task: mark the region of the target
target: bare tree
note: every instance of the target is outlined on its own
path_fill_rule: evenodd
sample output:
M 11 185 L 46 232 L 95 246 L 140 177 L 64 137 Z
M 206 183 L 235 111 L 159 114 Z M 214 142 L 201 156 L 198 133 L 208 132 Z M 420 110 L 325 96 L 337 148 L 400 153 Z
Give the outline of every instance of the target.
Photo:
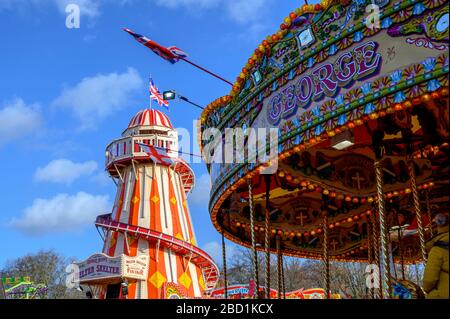
M 325 278 L 325 270 L 323 262 L 319 260 L 313 260 L 288 257 L 284 257 L 285 290 L 288 292 L 302 288 L 306 289 L 313 288 L 324 288 Z M 332 293 L 343 293 L 354 298 L 367 298 L 366 279 L 366 275 L 365 271 L 367 263 L 350 263 L 332 262 L 330 265 L 330 284 Z M 238 252 L 234 254 L 233 259 L 229 261 L 227 275 L 229 284 L 248 283 L 253 277 L 253 254 L 251 250 L 246 248 L 238 248 Z M 266 261 L 264 253 L 258 253 L 259 277 L 259 282 L 261 286 L 265 285 L 265 281 Z M 270 268 L 271 278 L 271 288 L 277 289 L 277 269 L 276 256 L 272 255 Z
M 65 268 L 70 263 L 68 259 L 52 250 L 40 251 L 35 254 L 29 254 L 11 261 L 7 261 L 5 266 L 0 272 L 0 277 L 29 277 L 32 282 L 36 284 L 45 284 L 48 288 L 47 298 L 56 299 L 70 299 L 83 298 L 84 294 L 76 290 L 68 290 L 65 284 L 66 275 Z

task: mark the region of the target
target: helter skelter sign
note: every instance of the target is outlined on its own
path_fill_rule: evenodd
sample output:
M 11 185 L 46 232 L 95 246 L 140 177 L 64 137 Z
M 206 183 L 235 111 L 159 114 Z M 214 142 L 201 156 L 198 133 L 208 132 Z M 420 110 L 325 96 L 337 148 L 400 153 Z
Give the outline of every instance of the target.
M 127 278 L 132 279 L 145 280 L 148 273 L 148 266 L 149 260 L 148 256 L 140 255 L 142 256 L 131 257 L 123 254 L 115 257 L 111 257 L 104 254 L 94 254 L 84 261 L 74 263 L 76 269 L 75 278 L 81 283 L 95 283 L 110 278 Z
M 298 112 L 298 109 L 308 109 L 312 102 L 318 102 L 325 97 L 335 97 L 339 92 L 340 88 L 349 88 L 355 85 L 357 80 L 365 80 L 369 77 L 375 75 L 382 65 L 382 57 L 380 53 L 377 53 L 378 44 L 373 41 L 369 41 L 353 48 L 353 50 L 343 53 L 333 62 L 327 62 L 307 73 L 296 80 L 292 81 L 278 91 L 268 100 L 266 109 L 268 122 L 273 125 L 278 125 L 281 119 L 287 119 Z

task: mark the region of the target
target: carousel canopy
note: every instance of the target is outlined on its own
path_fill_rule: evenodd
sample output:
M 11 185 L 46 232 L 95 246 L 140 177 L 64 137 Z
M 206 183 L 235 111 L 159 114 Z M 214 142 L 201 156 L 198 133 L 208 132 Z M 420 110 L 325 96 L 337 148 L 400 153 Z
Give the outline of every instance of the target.
M 421 240 L 432 235 L 430 223 L 435 213 L 448 210 L 448 16 L 448 6 L 444 0 L 398 2 L 385 0 L 375 1 L 380 13 L 376 26 L 366 19 L 366 8 L 372 1 L 324 1 L 318 5 L 306 5 L 289 14 L 280 26 L 280 30 L 263 40 L 240 73 L 230 94 L 213 101 L 201 114 L 201 129 L 220 128 L 223 139 L 202 140 L 201 145 L 204 151 L 212 144 L 225 143 L 227 128 L 240 128 L 245 135 L 257 134 L 255 129 L 277 129 L 276 144 L 262 136 L 244 139 L 244 148 L 235 152 L 245 154 L 243 161 L 224 162 L 225 157 L 215 156 L 208 166 L 212 181 L 212 188 L 209 209 L 214 226 L 229 239 L 244 246 L 250 246 L 253 232 L 258 249 L 264 249 L 266 230 L 269 234 L 269 250 L 275 253 L 277 238 L 281 240 L 281 250 L 288 255 L 311 258 L 322 258 L 325 229 L 331 259 L 346 261 L 368 261 L 374 238 L 380 234 L 380 200 L 383 208 L 382 217 L 389 229 L 398 229 L 401 246 L 392 241 L 392 254 L 396 260 L 414 261 L 421 257 L 418 224 L 426 229 Z M 251 161 L 251 154 L 261 150 L 267 151 L 277 145 L 276 156 L 269 161 Z M 268 167 L 274 168 L 271 174 L 260 174 Z M 254 225 L 250 227 L 253 213 Z

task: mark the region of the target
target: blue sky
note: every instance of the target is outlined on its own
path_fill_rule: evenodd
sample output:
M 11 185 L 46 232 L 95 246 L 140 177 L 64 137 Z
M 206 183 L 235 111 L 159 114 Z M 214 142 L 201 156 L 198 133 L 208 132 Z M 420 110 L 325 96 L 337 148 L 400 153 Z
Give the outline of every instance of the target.
M 304 2 L 288 0 L 119 0 L 0 0 L 0 25 L 2 44 L 0 52 L 0 160 L 2 171 L 0 218 L 0 267 L 8 260 L 43 249 L 54 249 L 66 255 L 81 259 L 101 250 L 102 244 L 93 224 L 94 216 L 111 210 L 116 185 L 104 174 L 104 148 L 111 140 L 120 136 L 131 118 L 138 110 L 148 107 L 147 79 L 151 74 L 160 90 L 174 89 L 198 103 L 204 105 L 229 92 L 229 86 L 183 62 L 172 66 L 135 41 L 121 29 L 126 26 L 165 45 L 175 45 L 187 52 L 192 60 L 216 72 L 233 82 L 252 52 L 266 36 L 276 32 L 284 17 Z M 213 257 L 220 258 L 220 237 L 211 224 L 207 207 L 208 180 L 204 163 L 192 164 L 197 177 L 197 187 L 190 199 L 190 207 L 199 246 L 210 252 Z M 186 128 L 192 132 L 192 121 L 199 117 L 199 110 L 181 102 L 173 102 L 169 114 L 174 126 Z M 67 29 L 65 23 L 66 19 L 65 6 L 69 3 L 78 3 L 81 10 L 80 29 Z

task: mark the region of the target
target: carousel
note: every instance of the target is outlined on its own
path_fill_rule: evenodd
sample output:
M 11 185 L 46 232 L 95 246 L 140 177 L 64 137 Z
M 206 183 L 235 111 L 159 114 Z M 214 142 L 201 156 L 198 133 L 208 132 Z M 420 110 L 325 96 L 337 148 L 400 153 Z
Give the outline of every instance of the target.
M 330 299 L 330 262 L 364 262 L 376 265 L 379 270 L 379 286 L 370 287 L 370 298 L 398 298 L 398 285 L 405 282 L 405 265 L 426 262 L 425 241 L 433 236 L 432 220 L 436 214 L 448 211 L 449 164 L 448 159 L 449 116 L 448 81 L 449 66 L 448 43 L 449 4 L 445 0 L 373 1 L 326 0 L 314 5 L 306 4 L 292 12 L 285 18 L 278 31 L 264 39 L 242 69 L 229 94 L 210 103 L 201 115 L 202 150 L 205 158 L 214 158 L 207 163 L 212 182 L 209 206 L 211 219 L 217 231 L 230 241 L 252 249 L 254 253 L 253 272 L 257 287 L 260 270 L 265 274 L 265 298 L 271 298 L 270 286 L 275 282 L 279 292 L 284 290 L 283 256 L 322 260 L 325 268 L 324 289 Z M 228 128 L 238 128 L 247 135 L 260 128 L 277 130 L 276 156 L 266 160 L 248 161 L 255 149 L 267 153 L 275 143 L 264 136 L 254 148 L 247 137 L 243 152 L 248 160 L 228 162 L 206 151 L 208 143 L 225 144 L 225 133 Z M 277 254 L 278 276 L 270 279 L 270 254 Z M 209 128 L 219 128 L 223 138 L 216 141 L 207 134 Z M 266 254 L 265 265 L 257 265 L 257 250 Z M 408 296 L 417 297 L 417 292 Z

